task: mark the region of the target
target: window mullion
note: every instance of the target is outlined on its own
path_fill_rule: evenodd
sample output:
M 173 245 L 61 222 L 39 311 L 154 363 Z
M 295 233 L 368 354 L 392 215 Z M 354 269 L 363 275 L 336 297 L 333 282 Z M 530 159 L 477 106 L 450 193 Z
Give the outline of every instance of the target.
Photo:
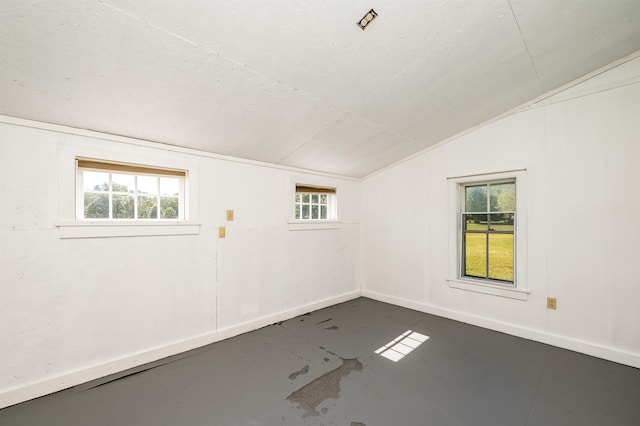
M 464 231 L 462 232 L 461 241 L 461 251 L 460 256 L 461 260 L 460 265 L 461 270 L 460 272 L 461 276 L 467 275 L 466 274 L 466 232 Z
M 108 204 L 109 216 L 109 220 L 113 220 L 113 190 L 112 186 L 113 182 L 113 178 L 111 173 L 109 173 L 108 192 Z
M 156 211 L 156 219 L 160 219 L 161 215 L 160 214 L 160 180 L 159 176 L 156 180 L 156 188 L 157 186 L 156 193 L 157 208 Z
M 137 219 L 139 218 L 138 205 L 138 177 L 137 174 L 134 178 L 134 218 Z
M 486 240 L 485 242 L 486 246 L 485 250 L 486 250 L 485 254 L 486 258 L 485 275 L 486 278 L 489 278 L 489 236 L 490 234 L 488 230 L 486 233 Z
M 186 208 L 186 183 L 184 178 L 179 181 L 178 205 L 179 209 L 178 220 L 183 220 L 187 217 Z
M 490 193 L 491 189 L 489 184 L 485 184 L 487 200 L 486 209 L 487 226 L 487 230 L 485 236 L 485 278 L 489 279 L 489 238 L 491 227 L 491 195 Z

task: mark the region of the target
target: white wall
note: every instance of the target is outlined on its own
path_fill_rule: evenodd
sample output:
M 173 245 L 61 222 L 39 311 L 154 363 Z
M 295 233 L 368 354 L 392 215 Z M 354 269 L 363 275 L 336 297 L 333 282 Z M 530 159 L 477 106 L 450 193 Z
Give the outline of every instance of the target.
M 640 367 L 640 282 L 638 275 L 640 230 L 638 184 L 640 176 L 640 60 L 635 59 L 529 108 L 483 127 L 366 179 L 362 188 L 363 283 L 364 295 L 584 352 L 616 361 Z M 446 178 L 516 169 L 527 169 L 527 254 L 529 298 L 524 301 L 450 288 L 447 279 L 449 259 L 448 211 L 449 195 Z M 558 311 L 546 310 L 546 296 L 558 298 Z
M 356 270 L 360 247 L 359 208 L 359 182 L 208 155 L 204 153 L 3 117 L 0 121 L 0 339 L 0 407 L 249 330 L 359 295 Z M 198 235 L 64 239 L 58 226 L 74 220 L 74 155 L 95 156 L 154 164 L 183 166 L 190 169 L 191 220 L 201 225 Z M 288 223 L 292 209 L 293 186 L 296 181 L 337 186 L 339 217 L 344 223 L 336 229 L 291 231 Z M 226 226 L 226 239 L 217 239 L 217 226 Z M 226 222 L 226 209 L 234 209 L 234 221 Z

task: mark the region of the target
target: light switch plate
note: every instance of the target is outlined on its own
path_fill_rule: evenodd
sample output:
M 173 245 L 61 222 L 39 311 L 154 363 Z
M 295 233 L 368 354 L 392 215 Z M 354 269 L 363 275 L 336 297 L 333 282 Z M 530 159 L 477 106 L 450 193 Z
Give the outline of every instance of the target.
M 218 237 L 221 238 L 225 238 L 226 236 L 226 228 L 223 226 L 219 227 L 218 228 Z

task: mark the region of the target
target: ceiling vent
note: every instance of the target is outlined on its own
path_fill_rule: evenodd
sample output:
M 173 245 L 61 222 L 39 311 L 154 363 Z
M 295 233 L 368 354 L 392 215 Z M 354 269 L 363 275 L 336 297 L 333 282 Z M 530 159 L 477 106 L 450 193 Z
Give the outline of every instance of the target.
M 366 27 L 379 15 L 372 9 L 364 15 L 357 23 L 357 24 L 363 31 L 367 28 Z

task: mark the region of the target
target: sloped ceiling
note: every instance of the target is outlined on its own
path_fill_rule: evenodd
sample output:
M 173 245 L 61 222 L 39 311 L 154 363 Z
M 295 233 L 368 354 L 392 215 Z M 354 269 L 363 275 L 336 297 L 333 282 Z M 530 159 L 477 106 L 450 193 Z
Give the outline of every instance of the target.
M 636 0 L 284 0 L 273 1 L 151 0 L 1 0 L 0 5 L 0 114 L 139 138 L 227 155 L 357 177 L 363 176 L 513 108 L 640 49 L 640 2 Z M 379 15 L 364 32 L 355 23 L 372 7 Z

